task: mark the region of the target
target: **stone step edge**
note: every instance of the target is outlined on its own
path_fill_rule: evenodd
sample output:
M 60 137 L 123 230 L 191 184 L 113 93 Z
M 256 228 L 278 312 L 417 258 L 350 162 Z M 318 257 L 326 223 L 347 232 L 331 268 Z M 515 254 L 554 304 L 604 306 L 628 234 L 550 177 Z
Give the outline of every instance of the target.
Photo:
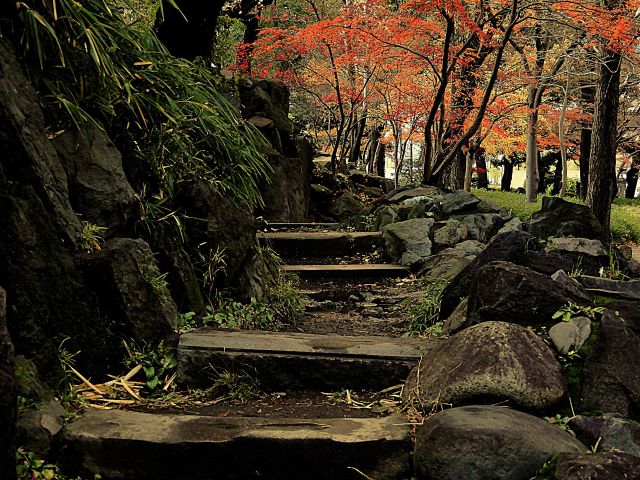
M 410 471 L 410 427 L 405 418 L 398 414 L 382 418 L 341 418 L 319 419 L 231 417 L 156 414 L 116 410 L 97 410 L 88 412 L 65 427 L 60 436 L 63 454 L 61 464 L 75 474 L 100 474 L 107 478 L 182 480 L 197 478 L 212 480 L 248 478 L 295 479 L 303 478 L 322 479 L 326 478 L 343 479 L 358 478 L 351 469 L 357 468 L 378 478 L 403 478 Z M 170 462 L 158 461 L 168 456 L 172 457 Z

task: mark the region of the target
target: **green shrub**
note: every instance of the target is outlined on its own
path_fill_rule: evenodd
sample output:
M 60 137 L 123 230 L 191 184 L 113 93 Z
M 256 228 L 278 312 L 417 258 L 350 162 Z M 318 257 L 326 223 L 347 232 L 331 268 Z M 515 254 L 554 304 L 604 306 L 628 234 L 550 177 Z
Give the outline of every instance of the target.
M 204 62 L 179 59 L 169 54 L 146 22 L 139 22 L 134 29 L 127 23 L 120 8 L 113 8 L 108 0 L 77 1 L 71 0 L 27 0 L 17 4 L 21 23 L 16 36 L 21 39 L 22 54 L 29 73 L 51 113 L 56 131 L 72 124 L 79 128 L 87 121 L 106 128 L 119 146 L 123 145 L 149 167 L 160 181 L 160 189 L 168 191 L 171 183 L 194 178 L 206 180 L 214 189 L 226 193 L 247 204 L 259 203 L 258 183 L 271 171 L 263 152 L 267 150 L 267 142 L 253 126 L 242 120 L 238 112 L 217 89 L 222 81 Z
M 431 337 L 441 335 L 443 324 L 439 320 L 442 297 L 443 292 L 448 283 L 447 280 L 439 278 L 430 278 L 426 280 L 426 290 L 423 298 L 418 304 L 409 309 L 408 313 L 410 320 L 409 333 L 423 335 Z

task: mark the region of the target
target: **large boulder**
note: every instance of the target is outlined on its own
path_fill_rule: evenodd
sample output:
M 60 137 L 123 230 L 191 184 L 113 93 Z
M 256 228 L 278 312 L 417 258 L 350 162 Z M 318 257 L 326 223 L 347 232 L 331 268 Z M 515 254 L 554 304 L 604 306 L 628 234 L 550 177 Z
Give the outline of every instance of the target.
M 640 480 L 640 458 L 630 454 L 621 452 L 614 451 L 612 452 L 581 454 L 569 453 L 564 453 L 559 456 L 554 475 L 554 479 L 559 480 Z
M 592 447 L 598 446 L 599 450 L 604 451 L 616 450 L 628 453 L 640 457 L 640 423 L 614 415 L 608 414 L 595 417 L 579 415 L 571 418 L 568 423 L 568 427 L 575 432 L 577 438 L 586 445 Z
M 398 189 L 390 192 L 384 199 L 392 203 L 399 203 L 411 199 L 419 197 L 439 197 L 443 194 L 438 188 L 431 186 L 426 186 L 422 187 L 418 187 Z
M 135 192 L 127 180 L 123 167 L 121 154 L 108 137 L 105 132 L 90 124 L 84 124 L 81 133 L 68 132 L 56 138 L 53 143 L 64 166 L 68 180 L 70 201 L 75 211 L 82 215 L 82 219 L 97 225 L 106 228 L 105 236 L 109 237 L 119 233 L 127 233 L 139 216 L 140 207 Z
M 432 228 L 434 224 L 434 220 L 429 218 L 418 218 L 387 225 L 383 230 L 383 235 L 387 254 L 394 260 L 410 266 L 419 264 L 428 258 L 432 253 L 432 243 L 429 236 Z
M 272 156 L 270 163 L 274 171 L 270 176 L 270 181 L 261 187 L 261 192 L 264 202 L 264 206 L 259 213 L 268 221 L 275 222 L 306 222 L 309 214 L 311 175 L 313 167 L 311 149 L 305 142 L 299 140 L 297 149 L 299 153 L 296 157 Z
M 8 41 L 0 38 L 0 145 L 2 149 L 2 170 L 0 178 L 9 177 L 14 181 L 32 188 L 54 220 L 63 241 L 69 244 L 75 243 L 77 235 L 81 230 L 81 223 L 70 205 L 66 174 L 55 150 L 47 138 L 44 119 L 35 90 L 23 73 L 20 65 Z
M 617 297 L 628 300 L 640 301 L 640 280 L 630 280 L 626 281 L 610 279 L 606 278 L 582 275 L 577 278 L 585 289 L 593 294 L 601 295 L 609 297 Z
M 348 191 L 344 191 L 340 196 L 335 199 L 329 207 L 328 212 L 331 216 L 340 221 L 346 221 L 360 214 L 364 207 L 364 203 L 354 194 Z
M 386 226 L 400 221 L 400 217 L 396 210 L 392 206 L 388 205 L 384 205 L 375 210 L 374 226 L 376 230 L 380 231 Z
M 489 263 L 479 270 L 469 292 L 469 303 L 467 313 L 469 324 L 479 323 L 490 320 L 496 320 L 515 323 L 528 326 L 532 325 L 551 324 L 553 314 L 563 306 L 571 302 L 582 304 L 587 304 L 583 298 L 575 296 L 572 290 L 565 288 L 548 276 L 536 272 L 526 267 L 503 261 Z
M 563 262 L 570 261 L 575 270 L 579 270 L 582 272 L 597 272 L 603 267 L 608 267 L 610 262 L 609 254 L 602 242 L 596 239 L 569 237 L 549 237 L 548 242 L 544 249 L 545 253 L 562 258 Z
M 464 190 L 457 190 L 445 195 L 442 200 L 441 206 L 443 214 L 447 216 L 462 212 L 473 210 L 480 202 L 480 200 L 472 194 Z
M 454 218 L 466 226 L 469 233 L 469 238 L 485 243 L 491 239 L 505 223 L 505 219 L 500 215 L 493 213 L 476 213 L 478 214 L 456 215 Z
M 64 408 L 55 400 L 49 400 L 44 403 L 21 413 L 18 420 L 18 436 L 19 444 L 28 451 L 35 452 L 40 458 L 48 458 L 52 448 L 52 443 L 55 437 L 62 429 L 65 422 L 65 418 L 68 414 Z
M 7 327 L 6 316 L 7 299 L 5 290 L 0 287 L 0 478 L 9 480 L 16 479 L 15 461 L 16 441 L 17 397 L 14 368 L 13 348 Z
M 527 480 L 535 476 L 538 469 L 554 454 L 563 452 L 582 453 L 586 451 L 586 447 L 568 433 L 536 417 L 503 407 L 491 406 L 468 406 L 443 411 L 427 418 L 417 433 L 414 455 L 414 464 L 418 480 Z
M 587 206 L 567 201 L 557 197 L 543 197 L 541 210 L 532 214 L 526 223 L 531 234 L 541 239 L 546 239 L 551 236 L 560 237 L 578 237 L 603 240 L 603 228 Z
M 521 326 L 499 322 L 486 322 L 464 330 L 438 344 L 411 374 L 405 386 L 406 399 L 428 409 L 440 403 L 458 405 L 483 401 L 494 402 L 509 401 L 522 407 L 540 409 L 549 407 L 557 403 L 567 390 L 561 367 L 550 348 L 533 332 Z
M 637 367 L 640 363 L 640 337 L 626 324 L 625 320 L 611 310 L 607 310 L 602 318 L 598 338 L 584 362 L 582 399 L 580 408 L 585 411 L 597 411 L 617 413 L 625 417 L 635 416 L 640 409 L 640 373 Z
M 522 257 L 528 250 L 536 247 L 536 243 L 531 241 L 530 236 L 524 232 L 510 232 L 497 235 L 489 242 L 484 250 L 478 254 L 474 261 L 452 280 L 443 292 L 441 307 L 441 317 L 446 318 L 452 313 L 462 298 L 467 297 L 472 283 L 476 277 L 480 269 L 490 262 L 499 260 L 508 261 L 516 261 Z
M 110 240 L 102 250 L 84 255 L 77 261 L 84 271 L 87 282 L 98 292 L 102 309 L 118 322 L 117 330 L 125 337 L 152 342 L 157 342 L 167 337 L 175 329 L 178 315 L 176 306 L 167 288 L 166 283 L 155 262 L 154 256 L 148 244 L 142 239 L 119 239 Z

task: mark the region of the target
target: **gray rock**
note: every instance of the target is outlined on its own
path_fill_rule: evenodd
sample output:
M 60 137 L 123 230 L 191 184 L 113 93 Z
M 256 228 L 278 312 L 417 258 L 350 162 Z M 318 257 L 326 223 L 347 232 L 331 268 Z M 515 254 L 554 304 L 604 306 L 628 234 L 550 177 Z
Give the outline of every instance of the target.
M 439 189 L 435 187 L 428 186 L 426 187 L 420 187 L 404 190 L 396 193 L 392 195 L 387 200 L 392 203 L 399 203 L 411 198 L 418 197 L 432 197 L 437 196 L 443 194 Z
M 457 190 L 455 191 L 444 195 L 441 206 L 443 214 L 448 216 L 465 211 L 471 210 L 477 206 L 481 200 L 470 193 L 463 190 Z
M 288 157 L 280 155 L 274 155 L 270 157 L 270 164 L 273 169 L 269 182 L 265 182 L 261 187 L 261 194 L 264 201 L 264 207 L 257 212 L 266 220 L 272 222 L 305 222 L 308 218 L 310 199 L 310 190 L 311 174 L 313 167 L 311 155 L 304 155 L 305 147 L 299 149 L 303 154 L 297 157 Z
M 374 198 L 379 198 L 383 196 L 384 192 L 382 188 L 376 187 L 364 187 L 363 191 L 367 197 Z
M 467 257 L 475 257 L 481 253 L 485 249 L 486 245 L 476 240 L 467 240 L 457 244 L 453 248 L 445 249 L 440 253 L 451 253 L 462 256 Z
M 571 351 L 578 351 L 587 341 L 591 333 L 591 320 L 586 317 L 576 317 L 566 322 L 561 322 L 551 327 L 548 333 L 551 340 L 559 353 L 565 355 Z
M 541 239 L 546 239 L 551 236 L 560 237 L 578 237 L 603 240 L 603 230 L 593 213 L 587 206 L 566 201 L 558 197 L 543 197 L 541 210 L 532 214 L 526 223 L 531 234 Z
M 627 324 L 624 320 L 611 310 L 607 310 L 602 317 L 599 336 L 590 353 L 584 361 L 581 410 L 590 411 L 594 410 L 598 411 L 616 413 L 628 418 L 640 408 L 640 375 L 637 367 L 640 363 L 640 337 Z
M 552 319 L 553 314 L 563 306 L 571 302 L 583 305 L 590 304 L 583 299 L 575 296 L 571 290 L 564 288 L 549 277 L 522 266 L 507 262 L 497 261 L 489 264 L 480 269 L 469 291 L 468 321 L 472 324 L 490 320 L 496 320 L 516 323 L 527 326 L 544 324 L 549 325 L 555 323 Z
M 176 325 L 178 315 L 176 306 L 156 265 L 154 257 L 147 243 L 140 239 L 113 239 L 108 242 L 102 250 L 82 256 L 78 263 L 84 271 L 88 282 L 99 287 L 100 300 L 104 310 L 110 312 L 124 328 L 123 334 L 137 340 L 157 342 L 173 332 Z
M 423 262 L 417 275 L 420 276 L 425 276 L 433 278 L 441 278 L 452 279 L 465 269 L 471 262 L 469 258 L 453 253 L 439 253 L 429 257 Z
M 583 286 L 590 292 L 601 295 L 617 297 L 628 300 L 640 300 L 640 280 L 635 280 L 623 281 L 591 276 L 582 275 L 577 278 Z
M 400 260 L 400 264 L 409 267 L 413 267 L 420 266 L 424 260 L 424 257 L 420 254 L 413 251 L 409 251 L 402 253 Z
M 554 406 L 566 392 L 566 385 L 561 367 L 550 348 L 533 332 L 521 326 L 500 322 L 487 322 L 464 330 L 438 344 L 421 362 L 414 374 L 410 375 L 405 386 L 408 401 L 428 409 L 440 403 L 458 405 L 472 403 L 481 399 L 490 399 L 492 403 L 507 400 L 522 407 L 540 409 Z
M 326 202 L 330 201 L 333 196 L 333 191 L 325 186 L 320 184 L 311 184 L 311 199 L 318 202 Z
M 437 222 L 434 226 L 433 241 L 437 248 L 450 247 L 455 245 L 465 240 L 469 233 L 466 225 L 454 219 L 450 219 L 442 222 Z
M 480 214 L 456 215 L 454 218 L 459 221 L 467 227 L 469 234 L 469 238 L 485 243 L 489 241 L 497 232 L 504 225 L 505 221 L 500 215 L 491 213 L 478 213 Z
M 606 415 L 595 417 L 577 415 L 569 420 L 568 425 L 575 433 L 577 438 L 586 445 L 594 448 L 597 444 L 600 451 L 618 450 L 624 452 L 640 457 L 640 424 L 632 420 L 622 418 L 612 415 L 604 414 Z
M 595 257 L 600 257 L 604 256 L 608 258 L 608 253 L 601 241 L 596 239 L 568 237 L 549 237 L 547 245 L 545 247 L 545 251 L 550 252 L 556 251 L 562 253 L 575 253 Z
M 363 203 L 359 198 L 349 191 L 345 191 L 336 199 L 332 203 L 328 210 L 329 214 L 338 220 L 345 221 L 361 213 L 364 207 Z
M 7 298 L 5 290 L 0 287 L 0 478 L 11 480 L 16 478 L 15 460 L 16 440 L 17 396 L 14 366 L 14 351 L 7 327 L 6 316 Z
M 502 213 L 505 209 L 497 203 L 491 199 L 482 199 L 477 205 L 477 210 L 482 213 Z
M 467 406 L 443 411 L 428 417 L 418 431 L 414 453 L 414 462 L 418 480 L 526 480 L 534 476 L 539 468 L 555 453 L 562 452 L 581 453 L 586 451 L 586 447 L 569 434 L 536 417 L 503 407 L 487 406 Z
M 433 219 L 422 218 L 418 219 L 413 219 L 388 225 L 383 230 L 386 251 L 389 256 L 396 261 L 400 261 L 404 255 L 407 260 L 410 256 L 412 260 L 424 260 L 430 256 L 432 252 L 432 244 L 429 236 L 431 229 L 435 223 Z
M 552 280 L 553 280 L 561 285 L 565 288 L 573 292 L 576 297 L 584 299 L 586 301 L 591 301 L 591 297 L 589 295 L 586 291 L 578 281 L 571 277 L 563 270 L 559 270 L 552 275 L 551 276 Z
M 106 236 L 111 236 L 116 233 L 126 231 L 139 216 L 139 203 L 135 192 L 129 183 L 123 170 L 121 154 L 108 137 L 106 133 L 91 124 L 84 124 L 81 133 L 69 132 L 53 140 L 53 144 L 64 166 L 67 175 L 71 202 L 75 211 L 82 215 L 83 219 L 107 229 Z
M 640 458 L 634 456 L 623 452 L 606 452 L 604 453 L 572 454 L 562 453 L 559 457 L 554 475 L 554 479 L 559 480 L 640 480 Z
M 382 230 L 386 226 L 398 222 L 400 219 L 398 214 L 394 208 L 388 205 L 385 205 L 378 208 L 375 212 L 375 226 L 376 230 Z
M 522 222 L 518 217 L 514 217 L 506 223 L 498 230 L 497 234 L 500 234 L 508 232 L 517 231 L 523 231 L 523 226 Z
M 18 421 L 18 437 L 20 445 L 28 451 L 36 452 L 40 457 L 46 458 L 50 453 L 54 437 L 60 432 L 64 425 L 64 421 L 67 414 L 65 410 L 59 403 L 54 400 L 50 400 L 38 408 L 30 409 L 20 415 Z

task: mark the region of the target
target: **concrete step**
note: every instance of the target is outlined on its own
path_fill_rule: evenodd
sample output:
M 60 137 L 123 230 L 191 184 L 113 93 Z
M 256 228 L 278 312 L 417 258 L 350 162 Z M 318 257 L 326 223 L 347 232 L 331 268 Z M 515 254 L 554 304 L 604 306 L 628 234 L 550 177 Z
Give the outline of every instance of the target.
M 344 227 L 339 223 L 275 223 L 268 222 L 264 228 L 269 231 L 280 230 L 312 229 L 323 230 L 338 230 Z
M 367 336 L 336 336 L 281 332 L 219 330 L 204 328 L 191 333 L 181 335 L 177 353 L 177 383 L 191 387 L 208 387 L 214 382 L 216 372 L 227 370 L 242 370 L 258 378 L 263 388 L 278 390 L 315 389 L 336 390 L 344 388 L 363 388 L 380 389 L 404 382 L 409 372 L 419 361 L 423 353 L 436 343 L 410 338 L 394 338 Z
M 403 266 L 394 264 L 343 264 L 339 265 L 284 265 L 283 269 L 290 272 L 298 274 L 301 278 L 321 280 L 362 281 L 378 281 L 387 278 L 402 278 L 407 277 L 411 274 L 410 270 Z
M 363 252 L 370 252 L 383 245 L 382 232 L 260 232 L 256 235 L 260 241 L 269 243 L 274 250 L 283 257 L 299 257 L 303 256 L 316 258 L 326 256 L 345 256 Z
M 410 469 L 409 453 L 411 448 L 409 428 L 401 414 L 375 419 L 340 418 L 336 419 L 268 419 L 251 417 L 225 418 L 189 415 L 164 415 L 115 410 L 107 411 L 90 411 L 65 427 L 61 435 L 62 457 L 61 464 L 69 474 L 92 478 L 96 473 L 109 480 L 231 480 L 258 479 L 262 480 L 337 479 L 354 480 L 363 478 L 354 468 L 376 479 L 408 478 Z

